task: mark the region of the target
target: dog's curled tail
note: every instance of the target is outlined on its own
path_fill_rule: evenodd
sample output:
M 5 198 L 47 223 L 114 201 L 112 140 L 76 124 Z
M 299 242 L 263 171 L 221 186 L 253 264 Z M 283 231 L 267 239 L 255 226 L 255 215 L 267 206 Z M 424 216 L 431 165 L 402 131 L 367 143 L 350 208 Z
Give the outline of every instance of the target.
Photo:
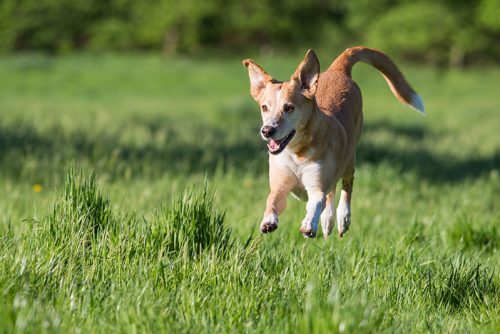
M 331 65 L 328 70 L 331 71 L 340 71 L 351 77 L 351 71 L 353 66 L 359 61 L 367 63 L 373 66 L 381 72 L 386 80 L 391 90 L 398 100 L 403 103 L 408 105 L 417 111 L 425 115 L 425 109 L 421 96 L 414 91 L 392 60 L 388 56 L 377 50 L 367 47 L 360 46 L 346 49 Z

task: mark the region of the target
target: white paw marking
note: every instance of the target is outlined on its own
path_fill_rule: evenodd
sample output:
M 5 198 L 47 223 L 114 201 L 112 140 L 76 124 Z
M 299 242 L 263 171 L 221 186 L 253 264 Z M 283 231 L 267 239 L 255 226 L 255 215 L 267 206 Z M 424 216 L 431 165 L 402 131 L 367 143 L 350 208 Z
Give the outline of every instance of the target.
M 333 209 L 331 206 L 327 206 L 323 211 L 320 218 L 323 234 L 324 238 L 326 239 L 331 233 L 333 229 L 334 223 L 333 219 L 334 217 L 333 213 Z
M 320 218 L 318 214 L 316 214 L 312 216 L 306 216 L 302 221 L 300 230 L 304 237 L 310 238 L 314 238 L 316 235 L 319 223 Z
M 275 213 L 264 216 L 264 217 L 260 226 L 260 229 L 262 233 L 267 233 L 272 232 L 278 228 L 278 217 Z
M 323 193 L 313 192 L 308 191 L 308 201 L 306 205 L 306 215 L 301 224 L 300 230 L 304 237 L 313 238 L 317 235 L 316 234 L 320 220 L 320 217 L 325 207 L 326 198 Z
M 311 223 L 311 219 L 307 218 L 305 218 L 302 222 L 300 229 L 300 231 L 304 236 L 306 238 L 313 238 L 316 236 L 317 224 L 316 222 L 316 228 L 313 227 Z
M 342 201 L 338 204 L 337 211 L 336 210 L 337 218 L 337 226 L 339 234 L 342 237 L 347 231 L 349 229 L 351 214 L 350 206 L 346 203 Z

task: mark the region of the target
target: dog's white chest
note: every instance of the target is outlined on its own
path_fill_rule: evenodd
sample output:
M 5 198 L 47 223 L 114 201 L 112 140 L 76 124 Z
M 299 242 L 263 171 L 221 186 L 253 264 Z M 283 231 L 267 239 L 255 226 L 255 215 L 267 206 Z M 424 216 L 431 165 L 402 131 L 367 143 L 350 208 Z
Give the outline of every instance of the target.
M 321 161 L 313 161 L 303 157 L 300 158 L 296 155 L 285 150 L 280 154 L 273 157 L 274 159 L 273 163 L 282 168 L 287 170 L 293 174 L 302 185 L 306 185 L 303 183 L 307 183 L 307 179 L 319 177 L 321 168 Z
M 292 172 L 300 181 L 300 177 L 302 173 L 302 170 L 308 161 L 304 159 L 299 159 L 295 154 L 291 154 L 286 150 L 280 154 L 274 157 L 274 163 L 278 166 Z

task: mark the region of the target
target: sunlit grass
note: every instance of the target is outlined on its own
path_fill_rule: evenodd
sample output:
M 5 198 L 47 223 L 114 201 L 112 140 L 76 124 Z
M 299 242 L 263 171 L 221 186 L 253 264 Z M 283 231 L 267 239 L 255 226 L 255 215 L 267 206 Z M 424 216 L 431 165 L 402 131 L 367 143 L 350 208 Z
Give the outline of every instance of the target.
M 500 72 L 496 68 L 446 72 L 402 65 L 403 72 L 425 100 L 428 114 L 425 118 L 397 103 L 379 74 L 367 66 L 357 68 L 353 73 L 364 94 L 365 130 L 359 148 L 353 199 L 352 228 L 343 239 L 333 236 L 328 241 L 303 239 L 298 230 L 305 204 L 291 199 L 275 233 L 263 236 L 257 232 L 268 189 L 266 151 L 257 134 L 260 120 L 257 108 L 248 93 L 248 77 L 238 59 L 165 59 L 150 55 L 75 55 L 62 58 L 25 56 L 0 59 L 0 328 L 7 332 L 251 332 L 497 332 L 500 327 L 499 223 L 500 219 L 499 143 L 496 129 L 500 128 L 496 90 Z M 271 73 L 285 80 L 301 57 L 255 59 Z M 326 69 L 327 55 L 319 55 Z

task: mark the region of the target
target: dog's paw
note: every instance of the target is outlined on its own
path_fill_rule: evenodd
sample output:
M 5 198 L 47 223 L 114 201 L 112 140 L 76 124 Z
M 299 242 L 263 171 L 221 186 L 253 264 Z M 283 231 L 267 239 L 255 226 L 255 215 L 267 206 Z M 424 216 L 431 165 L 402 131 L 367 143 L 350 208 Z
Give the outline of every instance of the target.
M 306 239 L 307 238 L 315 238 L 316 234 L 317 227 L 317 223 L 315 224 L 312 223 L 310 219 L 306 218 L 301 223 L 300 231 Z M 316 228 L 313 227 L 316 226 Z
M 339 236 L 342 237 L 348 231 L 351 221 L 351 213 L 350 208 L 346 205 L 340 205 L 337 209 L 337 225 Z
M 300 231 L 306 239 L 307 238 L 315 238 L 316 236 L 316 231 L 309 227 L 307 227 L 301 226 Z
M 275 231 L 278 227 L 278 218 L 276 214 L 271 214 L 265 216 L 260 226 L 260 229 L 262 233 L 269 233 Z
M 326 239 L 332 232 L 334 224 L 332 210 L 328 208 L 326 208 L 323 212 L 320 218 L 322 228 L 323 236 Z

